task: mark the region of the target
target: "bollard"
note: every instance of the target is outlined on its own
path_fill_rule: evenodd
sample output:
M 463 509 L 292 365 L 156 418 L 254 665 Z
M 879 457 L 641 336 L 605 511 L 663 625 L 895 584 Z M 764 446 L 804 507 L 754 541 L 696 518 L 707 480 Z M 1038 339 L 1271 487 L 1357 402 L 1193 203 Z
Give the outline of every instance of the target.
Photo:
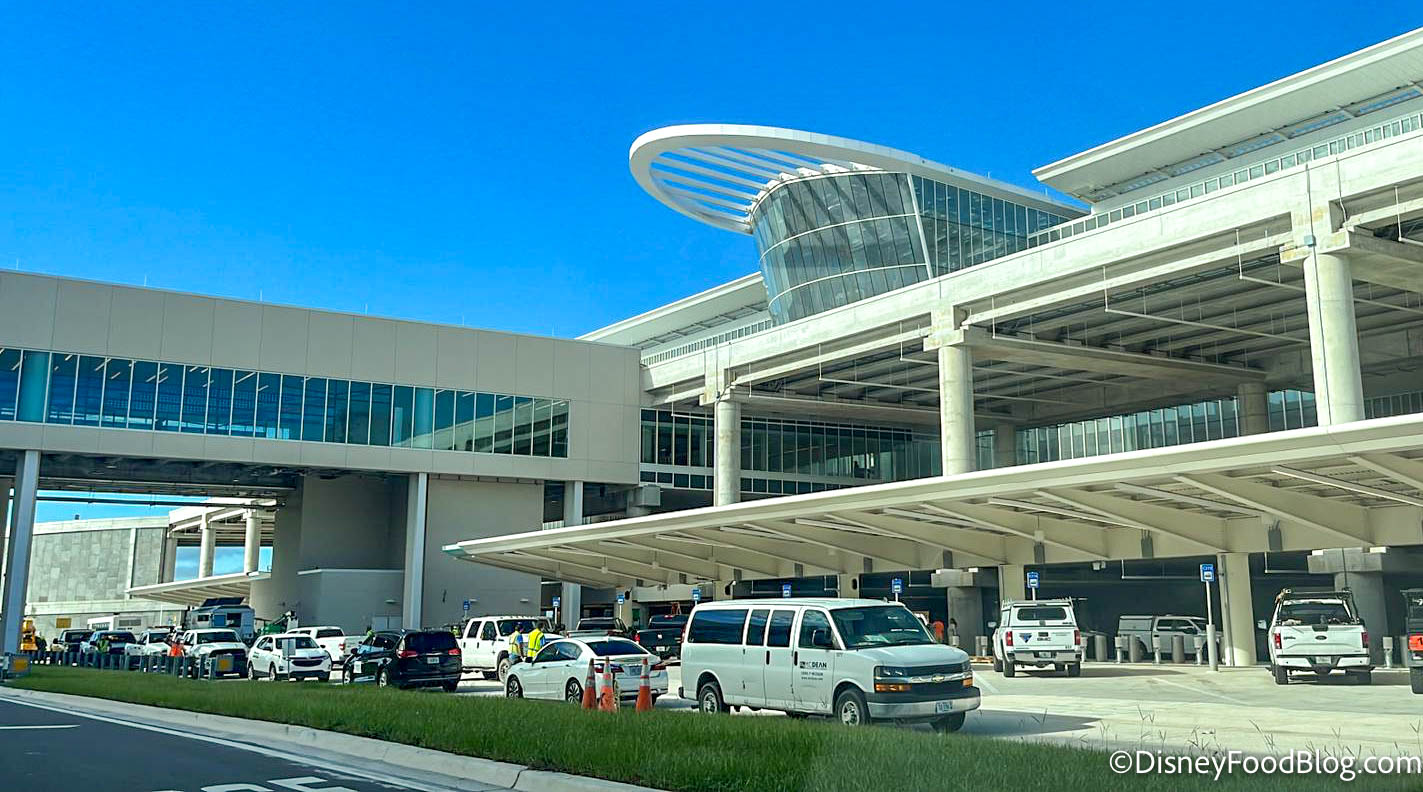
M 1127 638 L 1119 635 L 1114 637 L 1114 641 L 1115 661 L 1120 664 L 1124 662 L 1127 651 Z
M 648 659 L 644 658 L 643 660 L 638 692 L 635 705 L 635 712 L 641 712 L 651 711 L 652 707 L 650 684 L 650 672 Z
M 1139 638 L 1128 636 L 1128 651 L 1129 661 L 1133 663 L 1138 663 L 1143 662 L 1146 648 L 1143 642 Z
M 1384 663 L 1384 668 L 1388 670 L 1393 669 L 1393 650 L 1395 639 L 1391 636 L 1382 636 L 1382 647 Z
M 1200 666 L 1206 664 L 1206 640 L 1204 635 L 1197 635 L 1193 637 L 1193 648 L 1195 653 L 1196 665 Z
M 591 710 L 597 708 L 596 682 L 594 667 L 594 661 L 590 658 L 587 677 L 583 691 L 581 705 L 583 710 Z
M 960 648 L 960 636 L 956 634 L 948 636 L 948 644 L 956 648 Z
M 1093 637 L 1094 660 L 1105 663 L 1108 659 L 1108 647 L 1107 636 L 1103 633 L 1095 633 Z
M 989 636 L 980 635 L 976 637 L 976 656 L 981 657 L 986 657 L 990 655 L 989 644 Z
M 1151 641 L 1152 645 L 1153 665 L 1160 665 L 1162 661 L 1163 642 L 1160 635 L 1153 635 Z
M 1183 664 L 1185 661 L 1185 645 L 1184 636 L 1180 634 L 1176 634 L 1171 636 L 1170 650 L 1172 663 L 1177 664 Z

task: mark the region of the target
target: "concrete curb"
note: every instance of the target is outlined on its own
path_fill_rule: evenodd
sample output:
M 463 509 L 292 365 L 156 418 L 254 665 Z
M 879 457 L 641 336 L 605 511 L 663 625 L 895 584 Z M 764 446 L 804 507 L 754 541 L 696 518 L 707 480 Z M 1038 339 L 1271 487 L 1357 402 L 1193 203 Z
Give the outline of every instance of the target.
M 43 704 L 145 725 L 178 728 L 197 735 L 234 741 L 301 755 L 327 754 L 326 758 L 337 758 L 358 765 L 376 762 L 398 768 L 446 777 L 454 786 L 463 787 L 460 780 L 527 792 L 663 792 L 652 788 L 565 773 L 534 770 L 525 766 L 306 727 L 122 702 L 109 699 L 0 687 L 0 699 Z

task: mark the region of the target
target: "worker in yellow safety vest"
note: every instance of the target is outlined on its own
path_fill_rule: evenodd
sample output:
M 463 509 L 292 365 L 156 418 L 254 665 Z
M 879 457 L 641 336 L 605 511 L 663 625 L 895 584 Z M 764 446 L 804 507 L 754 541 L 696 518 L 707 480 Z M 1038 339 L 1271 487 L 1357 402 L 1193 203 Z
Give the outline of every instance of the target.
M 527 635 L 528 625 L 524 624 L 510 633 L 509 654 L 511 659 L 517 662 L 523 659 L 527 656 L 528 637 Z
M 530 658 L 537 655 L 544 643 L 544 633 L 539 625 L 536 623 L 533 628 L 528 637 L 528 650 Z

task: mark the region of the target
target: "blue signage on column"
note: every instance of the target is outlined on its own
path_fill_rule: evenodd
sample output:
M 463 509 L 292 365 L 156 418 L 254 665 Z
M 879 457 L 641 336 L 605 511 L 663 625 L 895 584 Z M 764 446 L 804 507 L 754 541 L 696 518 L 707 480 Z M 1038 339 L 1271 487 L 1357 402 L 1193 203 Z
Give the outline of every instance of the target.
M 691 598 L 694 603 L 699 603 L 701 599 L 702 595 L 700 586 L 694 586 L 691 591 Z
M 1026 573 L 1026 586 L 1030 589 L 1035 589 L 1039 588 L 1039 573 L 1036 571 L 1030 571 Z
M 1202 563 L 1200 566 L 1200 578 L 1202 582 L 1213 582 L 1216 576 L 1214 563 Z
M 788 598 L 791 597 L 791 590 L 792 588 L 790 583 L 783 583 L 781 589 L 782 597 Z
M 894 578 L 892 581 L 892 593 L 897 595 L 902 593 L 903 589 L 903 583 L 901 578 Z

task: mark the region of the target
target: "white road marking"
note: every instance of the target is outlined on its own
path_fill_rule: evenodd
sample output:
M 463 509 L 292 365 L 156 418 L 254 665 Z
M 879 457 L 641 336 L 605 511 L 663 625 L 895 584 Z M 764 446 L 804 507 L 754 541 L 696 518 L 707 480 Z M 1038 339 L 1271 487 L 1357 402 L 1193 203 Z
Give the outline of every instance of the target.
M 0 730 L 6 730 L 10 731 L 19 730 L 37 730 L 77 728 L 78 724 L 67 724 L 63 725 L 22 725 L 0 726 Z
M 1000 692 L 994 685 L 988 682 L 985 675 L 975 672 L 973 681 L 975 685 L 982 688 L 989 693 L 995 695 Z
M 1190 686 L 1173 680 L 1161 678 L 1151 678 L 1151 681 L 1170 685 L 1193 693 L 1208 695 L 1220 699 L 1229 703 L 1245 706 L 1250 706 L 1249 702 L 1233 697 L 1218 693 L 1198 687 Z
M 427 792 L 455 792 L 451 788 L 426 784 L 377 772 L 350 767 L 334 762 L 257 745 L 191 733 L 165 727 L 125 720 L 120 718 L 76 711 L 54 706 L 3 696 L 0 700 L 12 704 L 46 710 L 89 719 L 218 745 L 268 756 L 301 765 L 315 767 L 395 787 Z

